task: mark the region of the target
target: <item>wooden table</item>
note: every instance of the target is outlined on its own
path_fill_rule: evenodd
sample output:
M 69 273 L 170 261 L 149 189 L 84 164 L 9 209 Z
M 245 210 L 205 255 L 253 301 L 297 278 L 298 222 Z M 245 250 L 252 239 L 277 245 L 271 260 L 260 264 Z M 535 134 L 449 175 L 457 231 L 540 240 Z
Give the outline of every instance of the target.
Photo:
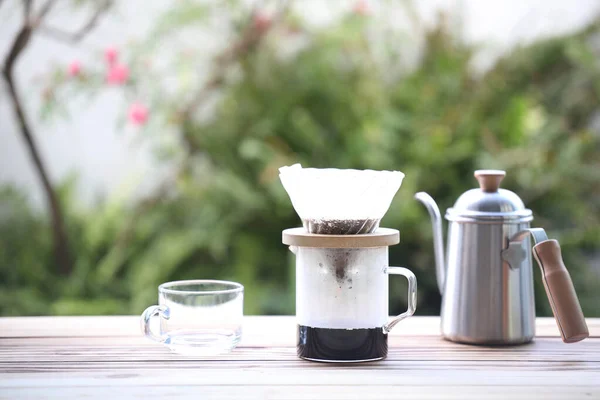
M 341 399 L 444 398 L 553 399 L 600 398 L 600 319 L 588 319 L 592 338 L 579 343 L 567 345 L 561 342 L 553 319 L 541 318 L 537 320 L 538 335 L 532 344 L 514 347 L 478 347 L 455 344 L 442 340 L 439 335 L 439 317 L 414 317 L 402 322 L 390 335 L 390 352 L 387 360 L 373 363 L 335 365 L 302 361 L 295 355 L 295 322 L 293 317 L 245 317 L 243 342 L 231 354 L 204 359 L 177 355 L 140 336 L 138 317 L 36 317 L 0 318 L 0 399 L 42 398 L 61 399 L 86 397 L 107 399 L 120 398 L 224 398 L 247 399 L 270 398 L 303 399 Z

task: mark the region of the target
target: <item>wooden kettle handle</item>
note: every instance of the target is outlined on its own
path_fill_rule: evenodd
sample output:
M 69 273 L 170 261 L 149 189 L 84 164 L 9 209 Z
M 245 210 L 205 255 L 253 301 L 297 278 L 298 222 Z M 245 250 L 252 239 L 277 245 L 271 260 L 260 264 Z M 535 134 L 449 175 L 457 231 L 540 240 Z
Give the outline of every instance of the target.
M 562 257 L 560 245 L 556 240 L 551 239 L 540 242 L 533 247 L 533 254 L 537 261 L 541 269 L 544 286 L 564 343 L 572 343 L 580 341 L 588 337 L 589 331 L 576 293 L 569 273 L 564 264 Z

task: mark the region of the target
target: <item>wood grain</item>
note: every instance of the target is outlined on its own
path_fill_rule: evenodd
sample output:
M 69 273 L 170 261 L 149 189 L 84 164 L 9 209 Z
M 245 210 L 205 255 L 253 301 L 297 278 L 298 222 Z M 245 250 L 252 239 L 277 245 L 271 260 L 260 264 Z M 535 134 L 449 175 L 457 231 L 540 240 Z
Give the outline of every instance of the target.
M 554 319 L 540 317 L 536 324 L 538 334 L 534 342 L 523 346 L 491 347 L 461 345 L 442 340 L 439 335 L 439 317 L 414 317 L 401 324 L 389 337 L 390 351 L 387 360 L 370 363 L 337 365 L 301 361 L 295 355 L 295 321 L 293 317 L 245 317 L 244 337 L 239 347 L 229 354 L 210 357 L 193 357 L 176 354 L 142 337 L 139 330 L 138 317 L 48 317 L 0 318 L 0 399 L 31 398 L 184 398 L 253 399 L 274 398 L 297 399 L 336 399 L 349 398 L 372 399 L 414 398 L 423 399 L 446 398 L 474 399 L 489 398 L 600 399 L 600 319 L 588 319 L 591 338 L 575 344 L 562 344 Z
M 11 337 L 35 337 L 70 336 L 87 337 L 140 336 L 139 317 L 133 316 L 96 316 L 94 317 L 8 317 L 0 318 L 0 338 Z M 244 324 L 244 338 L 257 336 L 272 339 L 282 336 L 286 341 L 295 340 L 295 316 L 246 316 Z M 391 336 L 439 336 L 440 317 L 413 317 L 406 320 L 391 332 Z M 554 318 L 536 318 L 536 337 L 560 337 Z M 600 337 L 600 319 L 587 319 L 591 337 Z

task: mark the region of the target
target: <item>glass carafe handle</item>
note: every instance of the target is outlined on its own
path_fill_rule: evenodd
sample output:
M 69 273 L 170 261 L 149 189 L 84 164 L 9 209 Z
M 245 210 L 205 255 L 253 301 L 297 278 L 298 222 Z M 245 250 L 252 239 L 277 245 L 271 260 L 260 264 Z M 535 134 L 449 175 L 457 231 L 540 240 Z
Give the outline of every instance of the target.
M 170 317 L 170 312 L 169 308 L 163 305 L 159 306 L 155 305 L 147 308 L 142 314 L 140 323 L 141 329 L 145 336 L 153 340 L 161 343 L 165 341 L 166 337 L 156 334 L 152 331 L 150 323 L 153 316 L 158 316 L 167 319 Z
M 391 275 L 401 275 L 406 277 L 408 281 L 408 298 L 407 302 L 408 306 L 407 310 L 393 319 L 387 324 L 383 328 L 384 333 L 389 333 L 394 326 L 398 323 L 404 319 L 413 315 L 416 309 L 417 301 L 417 281 L 415 275 L 411 271 L 406 268 L 400 267 L 388 267 L 387 272 Z

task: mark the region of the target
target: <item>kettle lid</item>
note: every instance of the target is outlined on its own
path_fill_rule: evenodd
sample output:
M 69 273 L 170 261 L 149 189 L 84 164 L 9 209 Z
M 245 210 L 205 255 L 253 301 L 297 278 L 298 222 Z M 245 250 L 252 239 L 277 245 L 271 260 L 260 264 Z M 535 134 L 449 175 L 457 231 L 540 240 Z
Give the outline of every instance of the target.
M 511 191 L 499 188 L 501 182 L 506 175 L 506 171 L 496 170 L 478 170 L 473 173 L 475 177 L 479 182 L 479 188 L 469 190 L 464 193 L 458 198 L 453 207 L 448 209 L 445 218 L 451 221 L 466 222 L 509 222 L 513 223 L 528 222 L 533 219 L 531 210 L 525 208 L 524 204 L 520 197 Z

